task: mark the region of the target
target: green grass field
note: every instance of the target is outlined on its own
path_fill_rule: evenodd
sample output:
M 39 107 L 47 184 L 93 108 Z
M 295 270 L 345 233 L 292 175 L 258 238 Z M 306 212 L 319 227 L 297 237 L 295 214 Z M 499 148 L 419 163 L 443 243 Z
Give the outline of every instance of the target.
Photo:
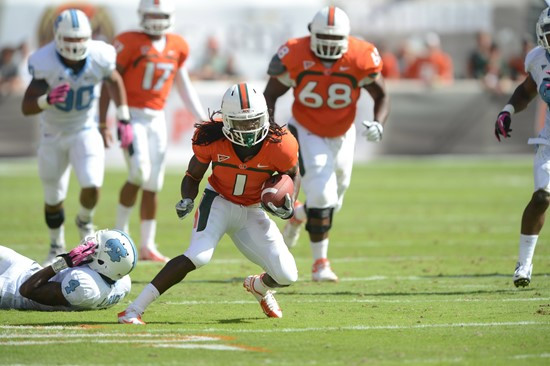
M 27 311 L 0 311 L 0 365 L 121 365 L 184 365 L 395 365 L 399 364 L 550 365 L 550 231 L 545 227 L 537 248 L 531 287 L 517 290 L 510 281 L 517 256 L 520 216 L 532 190 L 531 156 L 503 159 L 453 158 L 425 159 L 381 159 L 356 167 L 342 211 L 336 216 L 329 251 L 334 270 L 340 277 L 340 283 L 318 284 L 310 281 L 310 248 L 304 231 L 294 252 L 300 273 L 299 282 L 276 295 L 285 315 L 282 319 L 266 319 L 255 299 L 241 287 L 245 276 L 261 271 L 242 256 L 228 239 L 224 239 L 210 264 L 193 273 L 158 299 L 144 315 L 146 327 L 117 325 L 116 314 L 132 301 L 162 266 L 140 262 L 132 274 L 133 288 L 129 298 L 110 310 L 73 313 L 46 313 Z M 0 162 L 0 221 L 1 243 L 41 262 L 48 251 L 48 238 L 43 216 L 42 190 L 33 161 L 24 163 Z M 157 242 L 164 253 L 173 257 L 186 250 L 192 219 L 178 220 L 173 208 L 178 199 L 182 169 L 169 171 L 160 200 Z M 126 180 L 124 171 L 108 171 L 95 222 L 100 228 L 113 226 L 119 186 Z M 77 243 L 77 233 L 73 223 L 77 207 L 77 184 L 73 177 L 66 209 L 68 242 Z M 130 231 L 138 243 L 139 228 L 136 209 Z

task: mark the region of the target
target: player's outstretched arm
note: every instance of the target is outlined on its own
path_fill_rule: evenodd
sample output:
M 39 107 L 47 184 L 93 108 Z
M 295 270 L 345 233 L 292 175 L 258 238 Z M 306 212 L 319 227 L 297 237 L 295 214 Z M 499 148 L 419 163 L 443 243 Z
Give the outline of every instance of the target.
M 188 165 L 188 168 L 185 175 L 182 180 L 180 189 L 182 198 L 176 205 L 176 212 L 179 218 L 182 219 L 192 212 L 194 205 L 194 200 L 198 194 L 199 186 L 201 181 L 209 166 L 209 164 L 202 163 L 193 155 Z
M 528 104 L 537 96 L 538 92 L 537 84 L 536 83 L 530 74 L 528 74 L 523 82 L 517 86 L 509 100 L 507 104 L 513 105 L 515 112 L 519 112 L 527 108 Z M 548 96 L 547 100 L 544 100 L 546 103 L 550 103 L 550 83 L 545 83 L 547 84 L 546 88 L 548 89 Z
M 278 98 L 287 92 L 290 87 L 282 83 L 275 77 L 270 77 L 264 91 L 264 95 L 269 113 L 272 119 L 274 119 L 275 113 L 275 105 Z
M 203 108 L 197 93 L 191 82 L 189 77 L 188 72 L 185 67 L 181 67 L 177 73 L 176 72 L 175 81 L 176 87 L 179 94 L 186 106 L 186 107 L 190 109 L 192 113 L 199 122 L 208 121 L 208 117 L 205 112 L 204 108 Z
M 511 137 L 512 128 L 511 130 L 512 117 L 514 113 L 524 110 L 535 97 L 538 93 L 537 85 L 531 75 L 529 73 L 525 80 L 521 84 L 517 86 L 509 100 L 498 115 L 495 124 L 494 133 L 496 138 L 500 142 L 501 138 L 507 138 Z M 546 92 L 540 95 L 547 104 L 550 103 L 550 83 L 546 84 L 546 89 L 548 92 L 548 96 L 546 96 Z
M 114 141 L 112 134 L 107 125 L 107 114 L 109 106 L 111 100 L 109 90 L 104 82 L 102 85 L 98 106 L 99 112 L 99 130 L 103 138 L 104 144 L 106 148 L 111 146 Z
M 379 74 L 373 81 L 365 85 L 364 87 L 373 99 L 374 105 L 374 112 L 373 116 L 374 120 L 384 125 L 386 121 L 389 114 L 390 104 L 389 96 L 386 90 L 384 78 Z

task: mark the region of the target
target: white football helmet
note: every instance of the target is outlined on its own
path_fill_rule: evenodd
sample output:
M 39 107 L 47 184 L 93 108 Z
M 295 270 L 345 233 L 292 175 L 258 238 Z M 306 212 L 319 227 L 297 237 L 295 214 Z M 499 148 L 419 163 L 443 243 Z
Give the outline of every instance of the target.
M 170 0 L 141 0 L 139 5 L 138 12 L 142 22 L 140 24 L 146 34 L 156 36 L 164 35 L 172 28 L 175 8 L 174 3 Z M 153 17 L 146 16 L 151 14 Z M 164 16 L 161 18 L 156 18 L 160 16 Z
M 117 230 L 100 230 L 95 233 L 95 237 L 84 239 L 95 241 L 98 245 L 92 257 L 92 261 L 88 264 L 90 268 L 110 279 L 116 281 L 120 279 L 132 271 L 136 264 L 136 249 L 132 241 L 128 235 L 121 231 Z
M 222 130 L 225 136 L 232 142 L 241 146 L 250 147 L 260 142 L 267 136 L 269 129 L 269 120 L 267 106 L 264 95 L 249 84 L 245 83 L 239 83 L 231 86 L 225 93 L 222 100 L 221 110 L 223 122 L 223 126 Z
M 537 41 L 538 45 L 546 49 L 546 51 L 550 52 L 550 45 L 549 41 L 548 36 L 550 36 L 550 7 L 546 7 L 541 13 L 538 20 L 536 25 L 536 29 Z
M 344 11 L 334 6 L 329 6 L 320 10 L 314 17 L 312 21 L 309 25 L 311 36 L 310 47 L 314 54 L 320 58 L 327 59 L 339 59 L 348 49 L 348 39 L 350 31 L 350 22 L 348 17 Z
M 77 61 L 81 60 L 87 57 L 89 44 L 92 34 L 91 26 L 87 17 L 83 12 L 77 9 L 67 9 L 59 14 L 54 23 L 54 33 L 57 52 L 66 59 Z

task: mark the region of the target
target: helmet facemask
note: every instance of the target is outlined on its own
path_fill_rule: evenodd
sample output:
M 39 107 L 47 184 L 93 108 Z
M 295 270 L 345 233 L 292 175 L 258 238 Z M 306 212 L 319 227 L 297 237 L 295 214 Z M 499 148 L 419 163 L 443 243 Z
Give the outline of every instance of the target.
M 536 29 L 537 41 L 538 45 L 546 49 L 547 52 L 550 52 L 550 7 L 545 9 L 544 9 L 540 15 L 536 25 Z
M 267 115 L 262 113 L 258 115 L 250 117 L 238 116 L 228 116 L 224 115 L 223 118 L 224 125 L 223 130 L 224 135 L 231 141 L 236 144 L 247 147 L 251 147 L 262 141 L 267 135 L 269 128 L 269 123 L 267 117 Z
M 263 141 L 269 132 L 269 120 L 266 103 L 263 94 L 259 93 L 249 84 L 242 83 L 234 85 L 227 90 L 222 101 L 222 114 L 223 126 L 222 131 L 228 140 L 238 145 L 246 147 L 251 147 Z

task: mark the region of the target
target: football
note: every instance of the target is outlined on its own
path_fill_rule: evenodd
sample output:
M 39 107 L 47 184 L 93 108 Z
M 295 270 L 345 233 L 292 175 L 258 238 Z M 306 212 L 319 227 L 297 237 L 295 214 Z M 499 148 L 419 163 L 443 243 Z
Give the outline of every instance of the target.
M 294 192 L 294 184 L 290 176 L 283 174 L 278 174 L 270 177 L 265 181 L 262 187 L 261 198 L 262 203 L 266 206 L 268 202 L 272 202 L 276 207 L 282 207 L 285 202 L 285 196 L 287 193 L 292 196 Z

